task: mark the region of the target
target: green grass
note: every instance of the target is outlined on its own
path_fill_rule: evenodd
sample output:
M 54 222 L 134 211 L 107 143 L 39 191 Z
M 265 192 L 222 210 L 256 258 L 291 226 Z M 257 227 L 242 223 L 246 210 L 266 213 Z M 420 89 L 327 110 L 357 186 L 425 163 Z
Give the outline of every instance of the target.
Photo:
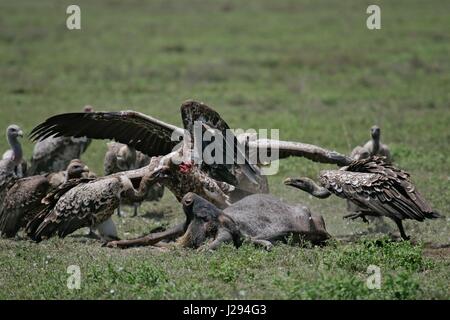
M 450 72 L 448 23 L 450 19 L 450 3 L 446 1 L 375 1 L 382 9 L 382 30 L 370 32 L 365 26 L 367 1 L 191 1 L 129 1 L 78 1 L 82 12 L 82 31 L 68 31 L 65 27 L 65 10 L 70 1 L 22 1 L 18 3 L 0 0 L 0 129 L 17 122 L 28 134 L 34 126 L 55 113 L 81 110 L 88 103 L 101 110 L 134 109 L 174 124 L 180 124 L 179 107 L 182 101 L 191 98 L 203 101 L 217 109 L 233 128 L 279 128 L 281 138 L 316 144 L 345 153 L 367 140 L 369 127 L 376 123 L 380 125 L 384 142 L 389 144 L 398 165 L 411 173 L 418 188 L 435 209 L 447 215 L 450 210 L 449 170 L 450 166 Z M 345 202 L 337 198 L 319 200 L 282 185 L 281 181 L 287 176 L 303 175 L 315 177 L 320 169 L 329 167 L 298 158 L 281 162 L 279 174 L 270 178 L 271 192 L 291 202 L 302 202 L 325 217 L 329 232 L 336 237 L 355 235 L 351 243 L 336 241 L 326 247 L 303 248 L 278 244 L 270 253 L 248 245 L 237 250 L 228 245 L 211 254 L 185 250 L 161 252 L 149 247 L 122 251 L 103 248 L 98 243 L 76 235 L 63 240 L 55 239 L 37 245 L 25 240 L 0 240 L 0 299 L 140 298 L 145 299 L 187 298 L 356 299 L 449 299 L 450 262 L 448 249 L 429 249 L 428 243 L 449 243 L 449 218 L 421 223 L 409 221 L 404 225 L 416 244 L 387 242 L 381 235 L 359 236 L 367 227 L 363 222 L 344 222 Z M 115 218 L 121 237 L 132 238 L 159 226 L 171 225 L 183 219 L 183 214 L 173 195 L 168 192 L 160 203 L 144 205 L 141 216 L 134 218 Z M 106 142 L 96 141 L 82 159 L 100 174 Z M 382 274 L 382 290 L 370 290 L 365 286 L 367 267 L 372 264 L 380 266 Z M 83 283 L 80 290 L 67 290 L 68 265 L 80 265 Z M 26 139 L 23 144 L 27 158 L 32 152 L 32 143 Z M 8 148 L 5 139 L 0 139 L 0 151 Z

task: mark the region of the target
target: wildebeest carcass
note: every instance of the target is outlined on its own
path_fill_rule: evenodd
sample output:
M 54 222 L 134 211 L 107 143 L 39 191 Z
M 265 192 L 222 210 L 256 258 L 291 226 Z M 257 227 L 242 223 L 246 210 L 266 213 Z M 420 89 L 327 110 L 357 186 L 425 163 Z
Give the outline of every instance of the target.
M 323 219 L 320 215 L 312 213 L 308 208 L 302 205 L 294 205 L 288 204 L 269 194 L 259 194 L 251 195 L 222 210 L 203 198 L 194 193 L 187 193 L 182 200 L 183 209 L 186 215 L 186 222 L 167 231 L 152 234 L 138 239 L 108 242 L 107 246 L 124 248 L 132 246 L 147 245 L 153 245 L 164 239 L 180 236 L 176 242 L 183 247 L 197 248 L 209 250 L 214 250 L 223 243 L 233 242 L 237 248 L 246 240 L 255 244 L 270 248 L 273 242 L 280 240 L 285 241 L 292 237 L 293 242 L 308 241 L 314 244 L 320 244 L 330 238 Z

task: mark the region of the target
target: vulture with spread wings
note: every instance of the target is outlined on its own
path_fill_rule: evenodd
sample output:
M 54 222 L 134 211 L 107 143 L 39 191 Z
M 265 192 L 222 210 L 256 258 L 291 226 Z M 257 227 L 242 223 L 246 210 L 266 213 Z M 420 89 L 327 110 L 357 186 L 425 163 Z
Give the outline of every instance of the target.
M 161 156 L 161 165 L 154 170 L 166 170 L 165 180 L 170 179 L 168 187 L 180 199 L 192 189 L 192 179 L 187 183 L 177 180 L 196 171 L 199 184 L 205 183 L 218 189 L 208 196 L 211 190 L 201 193 L 214 202 L 223 202 L 220 206 L 228 206 L 227 197 L 222 193 L 234 190 L 233 185 L 238 184 L 234 172 L 238 168 L 248 179 L 257 184 L 258 167 L 249 163 L 238 147 L 238 142 L 235 136 L 230 143 L 230 139 L 225 139 L 229 127 L 219 114 L 204 104 L 196 101 L 187 101 L 181 105 L 181 113 L 184 129 L 161 121 L 141 113 L 132 111 L 111 112 L 69 113 L 57 115 L 48 119 L 33 130 L 30 136 L 35 140 L 42 140 L 52 136 L 88 137 L 94 139 L 112 139 L 125 144 L 151 157 Z M 202 162 L 194 164 L 194 152 L 195 140 L 194 127 L 198 123 L 203 133 L 210 128 L 219 131 L 224 153 L 233 151 L 234 163 L 210 163 Z M 210 143 L 202 141 L 198 144 L 203 152 Z M 212 195 L 216 196 L 220 194 L 220 199 L 210 199 Z M 244 159 L 243 164 L 238 164 L 237 159 Z
M 35 128 L 30 135 L 34 141 L 54 136 L 88 137 L 94 139 L 112 139 L 125 144 L 151 157 L 159 156 L 161 165 L 151 170 L 164 170 L 166 174 L 160 175 L 161 183 L 174 193 L 179 202 L 187 192 L 195 192 L 220 207 L 224 208 L 244 195 L 263 191 L 264 178 L 260 176 L 259 163 L 250 163 L 247 152 L 258 152 L 260 148 L 278 148 L 280 157 L 301 156 L 315 161 L 345 165 L 350 160 L 346 157 L 315 146 L 298 143 L 283 142 L 270 140 L 249 140 L 245 148 L 231 132 L 228 125 L 217 112 L 200 102 L 190 100 L 183 103 L 181 107 L 181 116 L 184 129 L 134 111 L 78 113 L 69 113 L 53 116 Z M 209 161 L 196 161 L 199 151 L 203 155 L 204 151 L 217 141 L 214 152 L 222 153 L 223 162 Z M 212 139 L 208 140 L 202 138 L 200 142 L 196 128 L 200 128 L 202 135 L 208 132 L 213 132 Z M 243 191 L 240 197 L 230 197 L 238 190 Z

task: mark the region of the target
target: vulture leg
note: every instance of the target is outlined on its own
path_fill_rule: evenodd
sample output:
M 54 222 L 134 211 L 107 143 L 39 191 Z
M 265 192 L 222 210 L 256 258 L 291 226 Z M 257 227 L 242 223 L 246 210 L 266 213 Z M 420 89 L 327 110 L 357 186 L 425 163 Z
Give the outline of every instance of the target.
M 86 237 L 98 240 L 101 240 L 101 237 L 98 235 L 96 233 L 94 228 L 89 228 L 89 232 L 86 235 Z
M 397 218 L 393 218 L 393 220 L 396 224 L 400 232 L 401 237 L 405 240 L 409 240 L 410 238 L 410 237 L 406 235 L 404 228 L 402 224 L 402 220 L 401 220 Z
M 135 218 L 138 214 L 138 210 L 140 205 L 138 204 L 140 203 L 135 203 L 133 204 L 134 210 L 133 218 L 134 216 Z
M 121 205 L 119 203 L 119 206 L 117 208 L 117 213 L 118 217 L 122 217 L 121 209 Z
M 134 239 L 128 240 L 113 241 L 106 243 L 106 246 L 110 248 L 123 248 L 121 249 L 132 247 L 141 246 L 145 246 L 154 245 L 163 240 L 168 239 L 174 238 L 180 236 L 184 233 L 185 229 L 185 223 L 182 223 L 168 230 L 161 232 L 152 233 L 146 236 Z
M 365 223 L 369 223 L 369 222 L 366 217 L 367 213 L 363 212 L 365 213 L 358 211 L 360 212 L 355 212 L 348 214 L 343 217 L 345 219 L 349 219 L 354 220 L 358 218 L 361 218 Z

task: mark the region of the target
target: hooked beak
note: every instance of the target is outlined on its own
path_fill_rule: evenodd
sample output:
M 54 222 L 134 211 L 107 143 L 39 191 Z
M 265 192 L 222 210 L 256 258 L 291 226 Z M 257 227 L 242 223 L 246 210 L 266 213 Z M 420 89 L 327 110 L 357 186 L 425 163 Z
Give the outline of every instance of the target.
M 288 178 L 284 180 L 284 183 L 285 185 L 304 190 L 304 184 L 302 179 L 294 178 Z
M 21 129 L 18 133 L 19 138 L 20 137 L 24 137 L 22 136 L 24 135 L 22 130 Z
M 90 171 L 88 166 L 86 164 L 83 169 L 83 172 L 89 172 Z

